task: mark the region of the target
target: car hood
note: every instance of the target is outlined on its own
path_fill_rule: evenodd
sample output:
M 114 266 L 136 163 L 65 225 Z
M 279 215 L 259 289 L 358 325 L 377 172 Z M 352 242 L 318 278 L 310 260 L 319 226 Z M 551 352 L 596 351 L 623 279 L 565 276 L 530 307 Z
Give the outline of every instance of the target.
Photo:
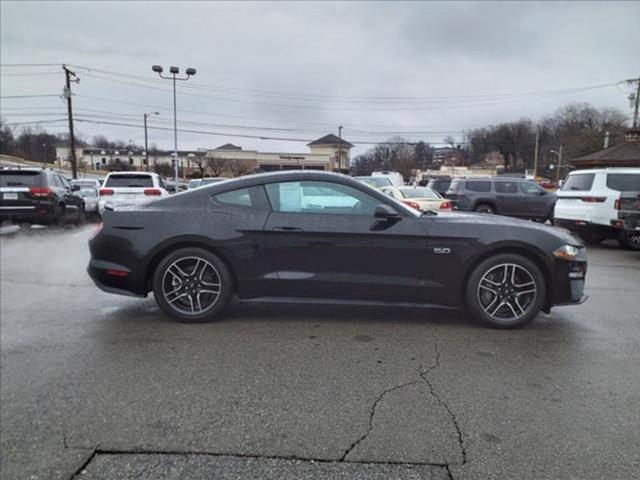
M 475 213 L 449 212 L 439 212 L 437 217 L 431 217 L 426 215 L 421 217 L 426 223 L 435 218 L 440 222 L 453 225 L 464 225 L 471 228 L 485 226 L 494 226 L 500 228 L 516 228 L 521 231 L 524 229 L 534 232 L 539 232 L 556 237 L 566 243 L 578 246 L 582 246 L 582 242 L 576 238 L 567 230 L 548 225 L 526 220 L 499 215 L 494 215 Z

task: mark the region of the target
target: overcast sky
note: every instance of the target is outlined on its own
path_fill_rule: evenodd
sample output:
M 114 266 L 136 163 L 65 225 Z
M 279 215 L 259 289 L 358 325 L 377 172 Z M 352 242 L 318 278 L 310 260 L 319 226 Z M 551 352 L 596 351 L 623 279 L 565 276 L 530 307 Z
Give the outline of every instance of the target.
M 1 2 L 2 96 L 59 94 L 64 80 L 60 66 L 11 67 L 6 64 L 73 64 L 105 72 L 75 69 L 82 81 L 73 87 L 78 118 L 141 125 L 137 128 L 77 122 L 77 129 L 86 136 L 100 134 L 143 143 L 142 112 L 157 110 L 161 115 L 151 120 L 150 125 L 172 127 L 172 100 L 169 81 L 160 82 L 150 68 L 152 64 L 197 68 L 197 76 L 178 85 L 179 128 L 306 140 L 337 130 L 342 123 L 346 140 L 368 142 L 387 139 L 389 132 L 420 132 L 407 137 L 439 144 L 449 132 L 460 140 L 465 129 L 527 116 L 535 120 L 572 101 L 587 101 L 598 107 L 617 107 L 630 114 L 627 86 L 619 85 L 579 90 L 640 76 L 640 2 L 565 2 L 445 3 L 431 2 L 319 3 L 57 2 Z M 179 148 L 214 147 L 227 142 L 262 151 L 307 152 L 305 141 L 248 139 L 222 135 L 179 133 Z M 20 99 L 3 99 L 0 114 L 9 122 L 65 118 L 63 102 L 54 96 Z M 161 148 L 172 148 L 172 132 L 151 130 L 149 139 Z M 64 122 L 45 125 L 49 131 L 66 131 Z M 364 151 L 368 145 L 358 145 L 355 153 Z

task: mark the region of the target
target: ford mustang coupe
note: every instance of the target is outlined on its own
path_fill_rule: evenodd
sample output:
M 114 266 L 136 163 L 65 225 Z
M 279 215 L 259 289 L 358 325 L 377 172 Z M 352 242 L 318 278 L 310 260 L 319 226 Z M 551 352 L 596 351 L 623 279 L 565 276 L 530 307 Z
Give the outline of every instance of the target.
M 580 242 L 563 230 L 527 221 L 485 214 L 418 212 L 371 187 L 344 175 L 314 171 L 294 171 L 245 176 L 135 206 L 106 208 L 101 227 L 90 241 L 91 259 L 87 270 L 98 287 L 108 292 L 144 297 L 151 291 L 162 310 L 179 321 L 202 322 L 218 317 L 234 296 L 243 301 L 268 301 L 406 304 L 465 308 L 487 326 L 510 328 L 521 326 L 555 305 L 580 303 L 585 299 L 586 251 Z

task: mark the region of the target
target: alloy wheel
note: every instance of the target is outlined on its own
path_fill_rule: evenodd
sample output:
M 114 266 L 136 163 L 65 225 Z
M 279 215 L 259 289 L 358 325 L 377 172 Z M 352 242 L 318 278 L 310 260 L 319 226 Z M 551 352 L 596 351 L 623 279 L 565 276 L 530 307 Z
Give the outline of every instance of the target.
M 640 232 L 627 230 L 624 234 L 626 238 L 625 237 L 626 241 L 631 248 L 636 249 L 640 249 Z
M 522 266 L 514 263 L 502 263 L 491 268 L 484 274 L 478 284 L 477 295 L 479 303 L 483 311 L 492 318 L 498 321 L 514 321 L 524 317 L 534 305 L 538 291 L 532 273 Z
M 168 305 L 179 313 L 187 315 L 199 315 L 211 309 L 217 302 L 220 297 L 221 289 L 221 278 L 215 267 L 208 261 L 202 258 L 194 256 L 188 256 L 177 259 L 166 268 L 162 278 L 162 293 Z

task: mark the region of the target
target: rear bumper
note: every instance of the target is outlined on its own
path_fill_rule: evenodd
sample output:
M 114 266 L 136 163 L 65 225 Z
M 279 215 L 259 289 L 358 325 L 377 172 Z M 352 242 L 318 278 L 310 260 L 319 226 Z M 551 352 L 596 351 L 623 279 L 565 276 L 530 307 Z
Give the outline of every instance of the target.
M 125 266 L 100 260 L 91 259 L 87 268 L 87 272 L 98 288 L 106 292 L 128 296 L 140 297 L 143 298 L 147 296 L 146 293 L 141 292 L 138 287 L 139 283 L 134 272 Z
M 9 220 L 38 221 L 48 221 L 52 219 L 54 215 L 48 204 L 43 206 L 26 206 L 22 207 L 0 206 L 0 221 Z

